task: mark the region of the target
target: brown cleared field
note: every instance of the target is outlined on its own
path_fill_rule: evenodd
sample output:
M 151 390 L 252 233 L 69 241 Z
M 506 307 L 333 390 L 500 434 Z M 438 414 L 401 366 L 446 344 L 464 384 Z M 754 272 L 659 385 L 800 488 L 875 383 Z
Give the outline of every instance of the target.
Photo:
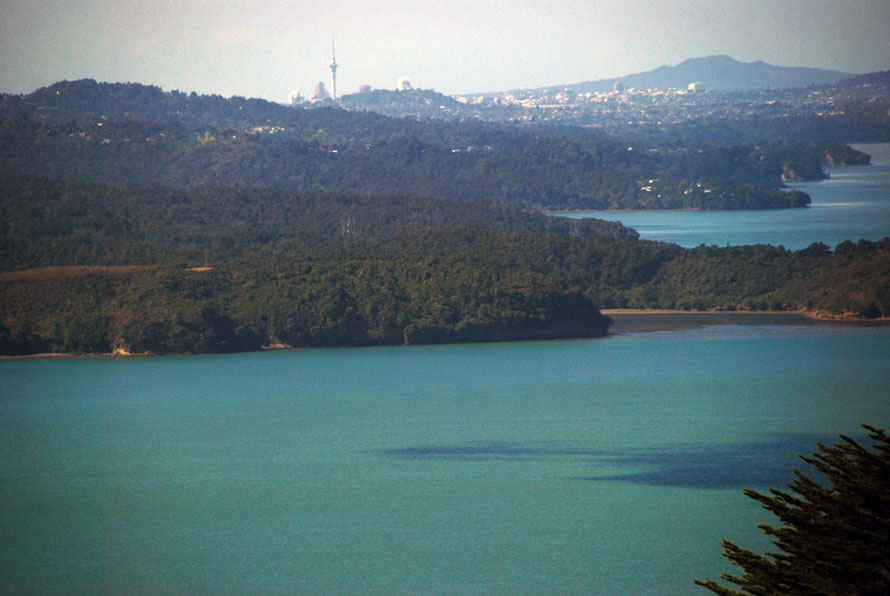
M 0 273 L 0 282 L 22 280 L 40 280 L 98 273 L 126 273 L 154 269 L 159 266 L 153 265 L 110 265 L 106 266 L 58 266 L 46 267 Z

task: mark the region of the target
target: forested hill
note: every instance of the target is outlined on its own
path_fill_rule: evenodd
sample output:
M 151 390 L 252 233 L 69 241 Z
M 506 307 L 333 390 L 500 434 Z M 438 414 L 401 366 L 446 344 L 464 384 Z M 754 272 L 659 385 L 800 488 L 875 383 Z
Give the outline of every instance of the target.
M 320 190 L 366 194 L 406 193 L 460 200 L 480 199 L 542 210 L 629 208 L 763 209 L 807 206 L 809 199 L 804 193 L 780 191 L 783 179 L 820 179 L 825 161 L 862 163 L 867 157 L 835 142 L 719 145 L 629 142 L 606 138 L 576 129 L 510 127 L 473 122 L 453 123 L 385 117 L 330 108 L 307 110 L 286 107 L 259 100 L 192 95 L 133 84 L 100 84 L 90 80 L 56 84 L 27 96 L 3 96 L 0 109 L 0 170 L 6 175 L 24 175 L 96 182 L 113 186 L 156 185 L 184 188 L 214 184 L 250 186 L 295 191 Z
M 600 307 L 767 309 L 811 309 L 867 317 L 890 314 L 890 240 L 841 244 L 833 250 L 818 244 L 798 253 L 772 247 L 685 250 L 673 245 L 645 241 L 619 224 L 548 217 L 535 210 L 619 207 L 725 209 L 805 206 L 810 197 L 781 189 L 782 180 L 821 178 L 823 163 L 867 162 L 869 157 L 837 143 L 702 144 L 626 142 L 581 131 L 392 119 L 331 109 L 307 111 L 251 100 L 166 93 L 156 88 L 80 81 L 55 85 L 28 96 L 3 96 L 0 115 L 0 354 L 51 352 L 221 352 L 259 349 L 262 345 L 332 346 L 510 340 L 603 336 L 610 325 Z
M 510 231 L 578 238 L 638 239 L 636 232 L 616 222 L 556 218 L 482 201 L 465 203 L 410 195 L 367 196 L 345 193 L 291 192 L 241 187 L 208 186 L 185 191 L 159 187 L 116 188 L 94 184 L 27 178 L 0 178 L 0 206 L 5 217 L 0 222 L 0 272 L 61 265 L 154 265 L 162 263 L 213 263 L 247 256 L 297 239 L 318 254 L 339 254 L 356 242 L 384 239 L 417 230 L 451 226 L 471 226 L 480 230 Z
M 579 83 L 567 86 L 578 92 L 599 91 L 609 91 L 619 81 L 629 88 L 685 88 L 687 84 L 694 81 L 702 83 L 709 89 L 730 90 L 745 90 L 799 88 L 817 85 L 831 85 L 852 77 L 851 73 L 816 68 L 775 66 L 762 61 L 742 62 L 725 55 L 715 55 L 688 59 L 674 66 L 665 65 L 649 71 L 608 79 Z
M 890 315 L 890 241 L 844 243 L 833 250 L 819 243 L 797 253 L 766 246 L 685 250 L 674 245 L 643 241 L 619 225 L 549 218 L 494 204 L 466 204 L 403 195 L 374 197 L 317 192 L 303 193 L 224 187 L 175 190 L 156 187 L 127 189 L 18 177 L 0 183 L 0 211 L 8 216 L 0 224 L 0 353 L 147 351 L 155 353 L 253 350 L 267 344 L 330 346 L 503 340 L 604 335 L 609 324 L 598 307 L 777 310 L 807 309 L 865 317 Z
M 25 118 L 50 125 L 75 124 L 81 128 L 103 123 L 139 122 L 166 125 L 177 124 L 188 130 L 266 133 L 327 146 L 363 145 L 384 142 L 396 137 L 407 137 L 426 143 L 454 147 L 480 146 L 510 147 L 524 137 L 524 133 L 513 127 L 476 121 L 449 124 L 423 121 L 412 118 L 394 119 L 370 112 L 353 112 L 334 107 L 307 109 L 290 107 L 262 99 L 186 93 L 175 90 L 166 92 L 159 87 L 134 83 L 100 83 L 90 79 L 58 82 L 27 95 L 0 94 L 0 120 Z

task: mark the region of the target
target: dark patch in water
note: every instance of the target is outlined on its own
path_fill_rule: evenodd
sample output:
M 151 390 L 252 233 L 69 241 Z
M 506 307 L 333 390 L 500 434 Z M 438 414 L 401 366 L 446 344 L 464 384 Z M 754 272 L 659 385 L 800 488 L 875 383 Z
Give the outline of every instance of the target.
M 829 437 L 806 434 L 774 435 L 759 441 L 718 444 L 685 444 L 658 449 L 631 449 L 608 459 L 613 463 L 647 470 L 622 474 L 581 477 L 577 479 L 596 481 L 623 481 L 658 486 L 711 489 L 784 487 L 793 479 L 793 468 L 805 469 L 809 466 L 799 458 L 800 454 L 808 455 L 817 449 L 817 442 L 829 443 L 834 440 Z
M 668 486 L 688 488 L 715 489 L 785 487 L 793 478 L 792 468 L 797 467 L 812 476 L 809 466 L 799 458 L 799 454 L 809 455 L 816 450 L 818 442 L 829 444 L 836 442 L 836 437 L 806 434 L 771 435 L 759 441 L 713 444 L 684 444 L 652 448 L 632 448 L 609 450 L 581 448 L 534 443 L 502 443 L 496 442 L 461 445 L 432 445 L 380 450 L 377 455 L 399 459 L 449 461 L 510 460 L 520 461 L 546 457 L 577 457 L 598 464 L 610 464 L 635 469 L 626 473 L 606 475 L 574 476 L 573 480 L 630 482 L 655 486 Z
M 571 455 L 578 450 L 546 447 L 533 444 L 509 443 L 480 443 L 467 445 L 435 445 L 400 448 L 375 451 L 378 455 L 402 459 L 421 460 L 480 460 L 507 459 L 524 460 L 547 455 Z

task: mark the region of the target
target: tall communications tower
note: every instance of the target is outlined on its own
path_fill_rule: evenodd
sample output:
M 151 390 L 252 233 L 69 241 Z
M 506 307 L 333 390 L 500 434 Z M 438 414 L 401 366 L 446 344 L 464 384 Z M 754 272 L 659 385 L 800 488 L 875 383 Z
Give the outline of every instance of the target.
M 336 83 L 337 65 L 335 53 L 334 39 L 332 35 L 332 61 L 330 67 L 332 74 L 332 97 L 335 102 L 337 98 Z

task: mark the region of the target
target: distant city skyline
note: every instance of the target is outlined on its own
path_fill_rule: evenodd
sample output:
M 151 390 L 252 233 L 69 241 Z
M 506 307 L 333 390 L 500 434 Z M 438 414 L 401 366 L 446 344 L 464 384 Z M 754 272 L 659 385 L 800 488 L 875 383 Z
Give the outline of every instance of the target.
M 337 95 L 356 93 L 362 84 L 394 90 L 401 78 L 409 78 L 413 86 L 449 94 L 465 94 L 549 86 L 623 76 L 708 55 L 725 54 L 744 62 L 759 60 L 780 66 L 805 66 L 859 73 L 890 69 L 890 1 L 753 0 L 737 2 L 644 0 L 640 2 L 568 0 L 556 5 L 547 2 L 494 0 L 436 2 L 427 0 L 298 2 L 233 0 L 189 0 L 122 3 L 109 0 L 6 0 L 0 10 L 0 54 L 5 58 L 0 74 L 0 92 L 27 93 L 57 81 L 89 78 L 112 82 L 137 82 L 180 91 L 258 97 L 284 103 L 293 90 L 309 97 L 319 80 L 331 84 L 332 36 L 336 37 Z

